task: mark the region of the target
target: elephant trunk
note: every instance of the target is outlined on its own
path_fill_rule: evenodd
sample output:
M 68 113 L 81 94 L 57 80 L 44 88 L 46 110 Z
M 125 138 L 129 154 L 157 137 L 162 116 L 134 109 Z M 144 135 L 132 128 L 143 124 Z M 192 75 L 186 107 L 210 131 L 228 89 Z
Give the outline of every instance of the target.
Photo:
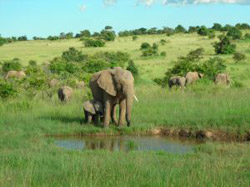
M 132 107 L 133 105 L 134 93 L 133 88 L 130 88 L 130 92 L 127 93 L 126 102 L 126 116 L 127 126 L 130 126 L 131 120 Z

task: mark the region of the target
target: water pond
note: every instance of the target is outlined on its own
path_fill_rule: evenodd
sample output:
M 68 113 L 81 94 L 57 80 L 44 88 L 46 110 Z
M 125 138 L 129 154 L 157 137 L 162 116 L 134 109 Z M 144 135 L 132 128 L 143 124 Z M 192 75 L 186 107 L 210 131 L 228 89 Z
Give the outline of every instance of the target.
M 192 152 L 195 146 L 202 143 L 202 142 L 196 140 L 188 139 L 174 139 L 169 137 L 159 136 L 85 136 L 81 137 L 55 137 L 55 144 L 60 147 L 70 150 L 100 150 L 100 149 L 112 151 L 125 151 L 125 152 L 133 150 L 142 151 L 165 151 L 171 153 L 183 153 Z

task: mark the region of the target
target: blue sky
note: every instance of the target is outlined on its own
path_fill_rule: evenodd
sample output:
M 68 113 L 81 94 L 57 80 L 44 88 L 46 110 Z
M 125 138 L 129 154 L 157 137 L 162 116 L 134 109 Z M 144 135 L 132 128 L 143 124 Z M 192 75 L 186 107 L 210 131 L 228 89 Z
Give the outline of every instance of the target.
M 179 24 L 181 24 L 186 27 L 193 25 L 203 25 L 210 26 L 216 22 L 223 24 L 247 23 L 250 24 L 250 0 L 0 0 L 0 34 L 5 37 L 14 36 L 26 35 L 31 38 L 33 36 L 40 36 L 45 37 L 49 35 L 57 35 L 62 32 L 72 32 L 76 33 L 81 30 L 88 29 L 92 32 L 101 30 L 107 25 L 112 25 L 115 31 L 119 31 L 127 29 L 133 29 L 141 27 L 149 28 L 154 27 L 162 28 L 164 26 L 174 27 Z

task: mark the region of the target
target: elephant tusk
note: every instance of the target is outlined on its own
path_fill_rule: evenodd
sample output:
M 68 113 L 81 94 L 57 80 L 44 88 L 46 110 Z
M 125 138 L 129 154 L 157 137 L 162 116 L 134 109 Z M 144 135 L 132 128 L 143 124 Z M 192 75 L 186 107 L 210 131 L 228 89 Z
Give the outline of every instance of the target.
M 138 102 L 139 102 L 138 97 L 137 99 L 136 95 L 134 95 L 135 100 Z

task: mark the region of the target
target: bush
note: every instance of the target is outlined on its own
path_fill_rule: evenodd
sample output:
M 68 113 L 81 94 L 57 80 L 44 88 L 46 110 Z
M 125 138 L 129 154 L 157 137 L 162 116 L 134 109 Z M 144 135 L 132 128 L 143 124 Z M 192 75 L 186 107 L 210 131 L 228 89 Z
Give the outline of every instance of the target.
M 233 40 L 240 39 L 241 39 L 242 36 L 242 32 L 238 29 L 234 27 L 232 28 L 228 31 L 227 36 L 233 39 Z
M 214 80 L 217 74 L 220 73 L 224 72 L 226 68 L 225 62 L 220 58 L 216 57 L 212 58 L 211 58 L 203 63 L 201 66 L 201 72 L 203 72 L 206 76 L 208 79 L 213 80 Z
M 185 33 L 186 31 L 186 29 L 181 25 L 179 25 L 175 28 L 175 32 L 178 33 Z
M 197 30 L 197 34 L 201 35 L 202 36 L 207 36 L 209 34 L 209 30 L 206 28 L 208 27 L 202 26 Z
M 250 33 L 246 33 L 244 36 L 244 39 L 248 39 L 246 40 L 250 39 Z
M 143 56 L 157 56 L 158 54 L 158 46 L 155 42 L 151 47 L 150 44 L 146 43 L 142 43 L 141 47 L 142 55 Z
M 139 76 L 139 72 L 137 67 L 133 61 L 131 59 L 128 64 L 127 68 L 128 72 L 129 70 L 133 75 L 136 80 Z
M 138 39 L 138 36 L 132 36 L 132 40 L 134 41 Z
M 85 47 L 102 47 L 106 44 L 105 43 L 103 40 L 99 39 L 86 39 L 84 42 Z
M 15 58 L 15 59 L 7 61 L 4 61 L 2 66 L 2 70 L 5 74 L 6 73 L 9 71 L 13 70 L 20 71 L 22 67 L 19 59 L 17 58 Z
M 17 91 L 12 84 L 4 81 L 0 81 L 0 97 L 3 98 L 7 98 L 13 96 L 15 96 L 17 93 Z
M 140 50 L 148 49 L 151 48 L 150 44 L 145 42 L 141 44 Z
M 204 52 L 204 48 L 198 48 L 195 50 L 193 50 L 188 53 L 187 58 L 189 58 L 191 60 L 200 60 L 201 59 Z
M 101 31 L 101 32 L 99 37 L 104 40 L 107 41 L 114 41 L 116 36 L 115 32 L 113 31 L 108 30 L 105 30 Z
M 160 54 L 160 56 L 165 57 L 166 56 L 166 52 L 164 51 L 163 50 Z
M 244 54 L 237 52 L 235 53 L 234 54 L 233 59 L 234 59 L 236 63 L 237 63 L 246 59 L 246 56 Z
M 162 39 L 161 38 L 160 43 L 162 45 L 164 45 L 168 42 L 166 40 Z
M 88 55 L 83 55 L 82 52 L 77 50 L 73 47 L 70 47 L 68 51 L 64 51 L 62 54 L 62 58 L 66 60 L 68 62 L 72 61 L 75 62 L 82 62 L 86 60 L 87 56 Z
M 216 54 L 231 54 L 235 52 L 236 46 L 237 45 L 231 44 L 231 42 L 228 36 L 221 35 L 220 37 L 219 35 L 220 42 L 215 42 L 213 46 L 214 46 Z
M 106 61 L 103 59 L 97 59 L 95 60 L 93 59 L 89 61 L 85 64 L 84 69 L 84 71 L 88 73 L 94 73 L 100 71 L 104 69 L 110 68 L 110 64 Z

